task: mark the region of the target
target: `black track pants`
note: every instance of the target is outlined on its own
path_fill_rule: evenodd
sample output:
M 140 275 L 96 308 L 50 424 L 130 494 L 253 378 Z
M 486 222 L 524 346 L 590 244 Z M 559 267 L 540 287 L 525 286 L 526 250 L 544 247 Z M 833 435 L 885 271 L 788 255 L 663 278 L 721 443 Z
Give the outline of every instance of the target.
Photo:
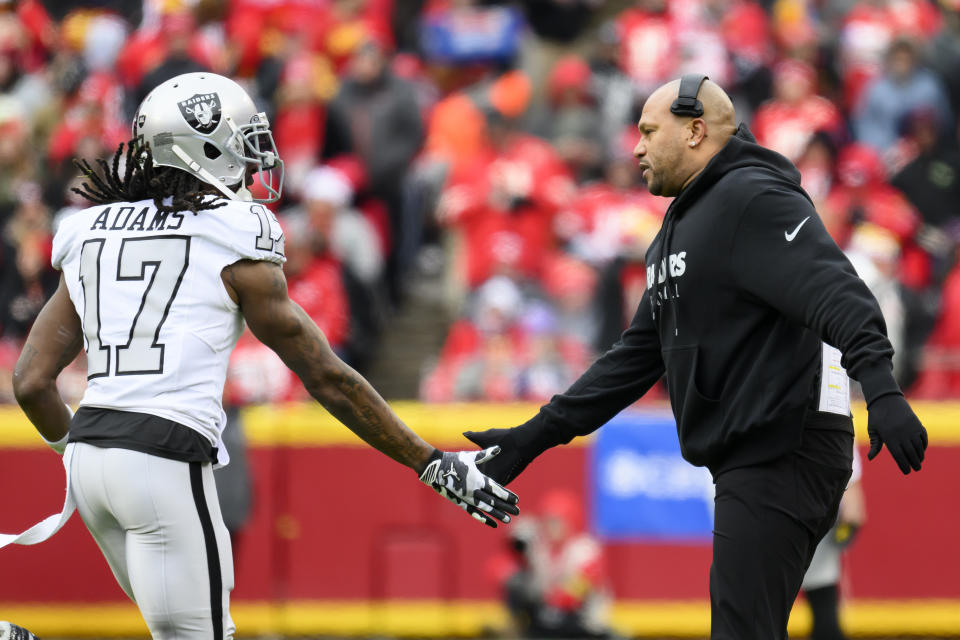
M 807 432 L 800 449 L 771 462 L 727 471 L 716 478 L 713 560 L 710 572 L 711 616 L 711 640 L 778 640 L 787 638 L 787 621 L 803 577 L 818 543 L 835 521 L 840 501 L 851 474 L 852 435 L 844 432 Z

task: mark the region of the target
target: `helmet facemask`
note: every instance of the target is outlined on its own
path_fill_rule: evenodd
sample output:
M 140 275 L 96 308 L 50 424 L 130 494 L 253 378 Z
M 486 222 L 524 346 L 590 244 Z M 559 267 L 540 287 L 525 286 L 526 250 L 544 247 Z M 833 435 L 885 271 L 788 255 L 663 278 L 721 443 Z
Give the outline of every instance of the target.
M 239 162 L 245 164 L 248 173 L 254 173 L 269 197 L 263 199 L 255 199 L 256 202 L 270 203 L 278 201 L 281 197 L 284 174 L 284 165 L 278 154 L 267 116 L 263 111 L 252 117 L 250 123 L 238 125 L 228 116 L 224 119 L 233 132 L 226 145 L 226 152 L 230 154 Z M 242 199 L 253 199 L 249 194 L 245 184 L 241 184 L 237 190 Z

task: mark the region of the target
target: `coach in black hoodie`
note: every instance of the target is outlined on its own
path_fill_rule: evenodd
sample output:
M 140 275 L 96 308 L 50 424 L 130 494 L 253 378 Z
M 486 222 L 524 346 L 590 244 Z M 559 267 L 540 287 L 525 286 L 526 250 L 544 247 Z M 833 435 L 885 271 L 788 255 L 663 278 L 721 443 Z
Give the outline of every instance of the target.
M 500 482 L 511 482 L 540 452 L 595 430 L 640 397 L 665 373 L 683 455 L 691 463 L 709 468 L 716 484 L 713 563 L 710 578 L 713 639 L 785 638 L 788 615 L 817 543 L 833 523 L 851 470 L 853 438 L 847 373 L 860 382 L 869 409 L 870 460 L 885 444 L 903 473 L 920 469 L 928 436 L 892 376 L 892 351 L 878 304 L 826 230 L 801 186 L 798 172 L 786 158 L 757 144 L 745 125 L 737 127 L 732 103 L 720 87 L 708 80 L 699 87 L 703 116 L 675 116 L 670 109 L 681 84 L 676 80 L 658 89 L 646 102 L 639 125 L 641 140 L 634 151 L 651 194 L 676 196 L 647 255 L 647 290 L 630 325 L 619 341 L 562 395 L 556 395 L 531 421 L 517 427 L 465 434 L 482 447 L 501 445 L 503 452 L 483 469 Z

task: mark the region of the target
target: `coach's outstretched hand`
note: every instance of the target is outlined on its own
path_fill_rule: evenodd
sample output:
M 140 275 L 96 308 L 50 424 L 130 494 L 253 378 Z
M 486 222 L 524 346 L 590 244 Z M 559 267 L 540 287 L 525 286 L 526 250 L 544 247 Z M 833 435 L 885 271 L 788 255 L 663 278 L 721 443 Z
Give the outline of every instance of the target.
M 498 520 L 504 523 L 510 523 L 512 515 L 520 514 L 517 506 L 518 496 L 478 470 L 477 465 L 492 459 L 500 453 L 500 447 L 491 447 L 480 451 L 468 451 L 448 452 L 436 450 L 420 476 L 420 480 L 431 487 L 438 493 L 463 509 L 476 519 L 496 529 Z
M 899 393 L 881 396 L 868 405 L 868 433 L 871 446 L 868 455 L 870 461 L 879 454 L 884 444 L 896 462 L 903 474 L 909 474 L 911 469 L 920 471 L 928 441 L 927 432 L 903 396 Z
M 497 446 L 501 451 L 497 457 L 482 463 L 481 470 L 489 476 L 504 485 L 511 482 L 537 457 L 554 444 L 548 441 L 543 431 L 530 422 L 512 428 L 496 428 L 478 432 L 468 430 L 462 434 L 475 444 L 482 448 Z

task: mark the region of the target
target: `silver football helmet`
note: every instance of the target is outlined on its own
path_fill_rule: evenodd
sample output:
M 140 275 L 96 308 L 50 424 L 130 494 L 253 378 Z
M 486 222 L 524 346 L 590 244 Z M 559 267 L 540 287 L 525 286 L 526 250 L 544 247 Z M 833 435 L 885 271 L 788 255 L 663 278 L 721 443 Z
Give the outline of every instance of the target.
M 207 72 L 196 72 L 177 76 L 155 87 L 142 102 L 132 124 L 133 137 L 149 144 L 155 166 L 173 167 L 187 172 L 216 188 L 231 200 L 254 200 L 245 183 L 246 171 L 254 172 L 269 194 L 268 198 L 256 201 L 269 203 L 279 200 L 283 181 L 283 163 L 277 152 L 266 114 L 257 110 L 254 103 L 241 86 L 227 77 Z

